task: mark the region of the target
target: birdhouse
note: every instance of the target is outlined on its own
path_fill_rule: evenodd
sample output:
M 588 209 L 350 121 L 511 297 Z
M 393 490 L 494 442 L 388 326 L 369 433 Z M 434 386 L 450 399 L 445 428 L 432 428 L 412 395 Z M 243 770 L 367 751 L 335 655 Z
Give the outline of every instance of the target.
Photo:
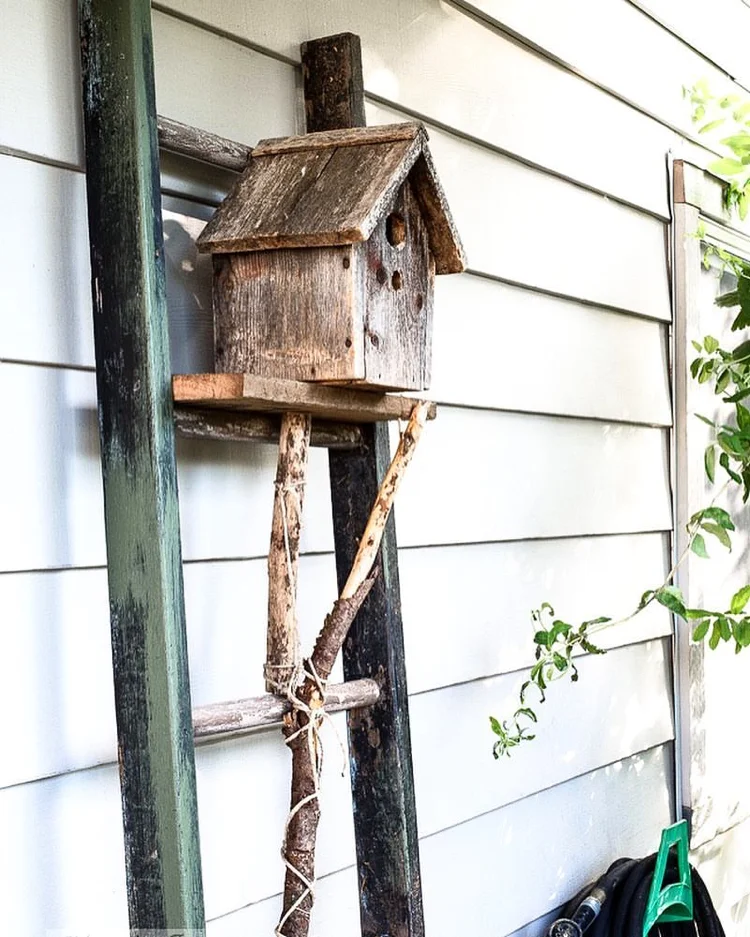
M 253 150 L 247 168 L 196 241 L 200 250 L 214 255 L 213 304 L 216 372 L 238 372 L 302 381 L 352 383 L 363 388 L 422 390 L 430 381 L 434 275 L 461 272 L 466 260 L 429 152 L 425 129 L 417 123 L 341 130 L 263 141 Z

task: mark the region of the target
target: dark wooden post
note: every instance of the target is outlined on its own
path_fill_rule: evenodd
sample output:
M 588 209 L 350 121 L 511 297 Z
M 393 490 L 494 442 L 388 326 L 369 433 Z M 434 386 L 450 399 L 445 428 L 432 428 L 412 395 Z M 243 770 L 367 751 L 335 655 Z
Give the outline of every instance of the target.
M 399 582 L 394 518 L 391 514 L 381 546 L 381 573 L 353 625 L 344 648 L 344 671 L 347 680 L 371 676 L 381 684 L 381 699 L 374 706 L 348 715 L 352 783 L 363 937 L 422 937 L 424 931 Z M 351 33 L 305 42 L 302 51 L 307 132 L 366 125 L 360 39 Z M 366 445 L 361 451 L 329 452 L 335 543 L 339 588 L 343 587 L 390 456 L 387 423 L 361 426 Z
M 79 0 L 93 304 L 114 672 L 130 924 L 137 933 L 184 930 L 192 936 L 205 931 L 197 818 L 194 761 L 187 662 L 166 307 L 149 0 Z

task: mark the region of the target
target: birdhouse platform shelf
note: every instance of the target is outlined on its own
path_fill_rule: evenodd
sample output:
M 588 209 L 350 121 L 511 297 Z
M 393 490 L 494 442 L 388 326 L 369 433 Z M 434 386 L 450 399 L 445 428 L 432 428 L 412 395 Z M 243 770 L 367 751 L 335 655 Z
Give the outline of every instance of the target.
M 174 376 L 172 380 L 174 401 L 179 408 L 194 407 L 224 410 L 270 413 L 305 412 L 316 418 L 341 423 L 368 423 L 408 419 L 417 401 L 410 397 L 297 381 L 277 379 L 248 374 L 194 374 Z M 433 403 L 428 413 L 428 420 L 435 417 L 436 407 Z

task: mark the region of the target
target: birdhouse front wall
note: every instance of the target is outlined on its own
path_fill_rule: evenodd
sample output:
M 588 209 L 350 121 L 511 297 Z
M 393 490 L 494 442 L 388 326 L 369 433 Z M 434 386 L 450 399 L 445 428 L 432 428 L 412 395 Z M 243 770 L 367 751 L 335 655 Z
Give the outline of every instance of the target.
M 214 255 L 214 286 L 213 295 L 215 362 L 217 373 L 241 372 L 293 380 L 318 381 L 353 381 L 365 378 L 364 345 L 361 288 L 355 269 L 358 259 L 351 244 L 338 247 L 284 249 Z

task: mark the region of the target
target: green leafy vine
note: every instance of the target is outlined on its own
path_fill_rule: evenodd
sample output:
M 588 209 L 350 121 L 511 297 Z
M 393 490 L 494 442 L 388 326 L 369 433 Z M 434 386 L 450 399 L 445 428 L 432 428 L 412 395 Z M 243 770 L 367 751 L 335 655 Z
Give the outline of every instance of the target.
M 551 683 L 566 677 L 575 683 L 579 676 L 574 654 L 604 654 L 591 638 L 604 629 L 627 623 L 655 601 L 692 626 L 692 641 L 706 641 L 713 651 L 723 642 L 733 642 L 737 653 L 750 645 L 750 584 L 740 588 L 731 598 L 728 609 L 722 611 L 687 607 L 684 595 L 673 583 L 675 573 L 690 552 L 705 559 L 709 556 L 707 537 L 730 551 L 735 524 L 729 513 L 714 502 L 732 485 L 740 487 L 744 504 L 750 496 L 750 411 L 743 402 L 750 396 L 750 339 L 729 350 L 721 347 L 719 340 L 710 335 L 693 343 L 697 356 L 690 364 L 691 377 L 702 384 L 711 383 L 715 394 L 734 409 L 727 422 L 721 423 L 702 415 L 695 415 L 713 429 L 713 437 L 704 454 L 704 470 L 709 483 L 716 484 L 717 468 L 727 477 L 708 506 L 694 513 L 686 527 L 687 546 L 660 586 L 644 592 L 632 613 L 616 620 L 603 615 L 574 625 L 558 617 L 548 601 L 531 613 L 534 631 L 535 661 L 520 689 L 518 709 L 505 721 L 490 716 L 491 729 L 497 738 L 493 746 L 493 757 L 509 756 L 514 748 L 535 738 L 534 726 L 539 719 L 533 705 L 544 702 Z M 731 133 L 718 142 L 729 153 L 708 168 L 726 179 L 726 203 L 744 219 L 750 208 L 750 104 L 733 95 L 715 99 L 703 81 L 684 91 L 693 106 L 693 120 L 701 125 L 698 133 L 712 133 L 730 126 Z M 750 264 L 720 248 L 706 244 L 704 263 L 708 268 L 715 257 L 721 272 L 728 270 L 736 277 L 737 287 L 716 300 L 718 307 L 739 309 L 731 325 L 732 333 L 750 327 Z

